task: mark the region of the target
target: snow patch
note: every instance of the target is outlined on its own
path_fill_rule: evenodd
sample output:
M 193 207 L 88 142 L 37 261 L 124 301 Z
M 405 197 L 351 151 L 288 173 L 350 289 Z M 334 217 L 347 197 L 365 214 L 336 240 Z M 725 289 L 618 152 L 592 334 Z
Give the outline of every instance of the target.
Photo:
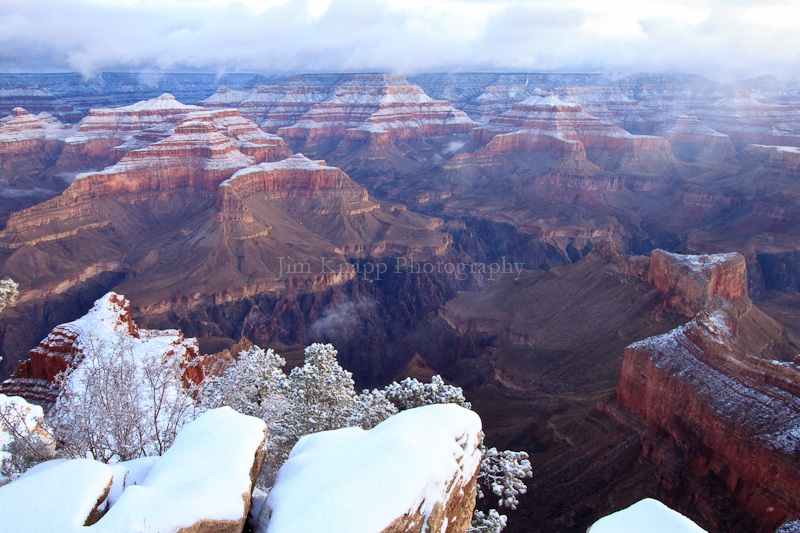
M 602 518 L 590 527 L 587 533 L 705 533 L 707 532 L 688 518 L 666 506 L 658 500 L 648 498 L 642 500 L 627 508 Z

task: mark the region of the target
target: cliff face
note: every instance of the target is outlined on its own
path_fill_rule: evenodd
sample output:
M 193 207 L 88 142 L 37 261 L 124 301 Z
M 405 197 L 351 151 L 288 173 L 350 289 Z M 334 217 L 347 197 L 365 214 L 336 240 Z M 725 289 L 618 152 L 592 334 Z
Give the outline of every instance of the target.
M 674 254 L 657 249 L 652 252 L 647 276 L 647 280 L 663 294 L 665 299 L 665 307 L 690 317 L 694 316 L 711 305 L 715 294 L 728 301 L 735 301 L 747 295 L 747 284 L 746 267 L 744 257 L 738 253 L 695 256 L 690 255 Z
M 717 161 L 735 154 L 735 149 L 729 136 L 718 132 L 704 124 L 699 119 L 683 116 L 672 118 L 655 129 L 654 134 L 666 138 L 669 142 L 675 155 L 685 161 Z
M 58 165 L 65 169 L 91 168 L 96 165 L 104 165 L 110 162 L 113 148 L 127 142 L 138 141 L 140 148 L 143 144 L 167 137 L 176 123 L 182 119 L 188 112 L 202 110 L 201 107 L 182 104 L 169 94 L 165 93 L 155 99 L 138 102 L 129 106 L 105 109 L 92 109 L 87 117 L 80 121 L 76 134 L 67 139 L 63 154 Z M 117 155 L 123 155 L 118 150 Z
M 661 137 L 634 135 L 615 125 L 587 113 L 580 104 L 561 100 L 557 96 L 541 92 L 514 106 L 472 133 L 472 141 L 479 144 L 486 143 L 498 134 L 516 133 L 532 137 L 534 145 L 539 144 L 544 148 L 557 143 L 581 143 L 588 159 L 603 169 L 625 172 L 642 172 L 651 173 L 655 168 L 672 166 L 674 162 L 668 142 Z
M 743 258 L 737 254 L 682 257 L 654 251 L 647 278 L 665 295 L 665 305 L 694 317 L 689 323 L 666 334 L 639 341 L 626 348 L 621 376 L 616 391 L 616 402 L 640 417 L 645 427 L 639 428 L 644 454 L 659 465 L 662 485 L 678 490 L 688 482 L 717 484 L 729 491 L 730 497 L 752 522 L 740 525 L 748 531 L 770 532 L 800 511 L 800 469 L 796 460 L 800 444 L 800 363 L 795 357 L 796 347 L 787 339 L 784 329 L 753 306 L 746 295 L 746 274 Z M 729 527 L 709 499 L 714 493 L 697 492 L 692 501 L 693 510 L 715 529 Z
M 138 327 L 131 317 L 130 302 L 122 296 L 112 292 L 101 298 L 85 316 L 75 321 L 58 326 L 33 349 L 29 353 L 29 358 L 19 364 L 19 368 L 10 379 L 0 384 L 0 391 L 6 394 L 20 395 L 40 404 L 48 404 L 54 402 L 57 395 L 54 385 L 58 374 L 76 366 L 83 360 L 86 350 L 103 349 L 114 349 L 116 344 L 134 339 L 155 345 L 165 353 L 179 353 L 187 363 L 184 380 L 199 384 L 205 379 L 202 365 L 188 365 L 201 357 L 196 339 L 185 339 L 180 330 L 149 330 Z M 109 336 L 113 336 L 113 342 L 109 341 Z

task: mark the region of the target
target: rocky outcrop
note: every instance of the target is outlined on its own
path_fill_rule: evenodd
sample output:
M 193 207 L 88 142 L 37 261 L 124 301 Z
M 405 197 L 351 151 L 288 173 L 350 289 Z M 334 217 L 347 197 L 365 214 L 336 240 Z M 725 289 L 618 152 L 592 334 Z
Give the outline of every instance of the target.
M 770 532 L 800 511 L 800 470 L 796 460 L 800 444 L 800 361 L 795 356 L 797 350 L 781 326 L 755 308 L 747 297 L 744 261 L 738 254 L 681 257 L 657 251 L 652 255 L 648 279 L 665 294 L 666 304 L 684 313 L 696 313 L 691 322 L 666 334 L 641 340 L 627 347 L 615 398 L 619 404 L 639 417 L 644 426 L 639 428 L 644 454 L 660 466 L 660 483 L 676 491 L 686 483 L 719 485 L 728 491 L 728 497 L 752 522 L 743 526 L 748 531 Z M 722 519 L 707 494 L 698 492 L 690 505 L 714 529 L 722 528 Z
M 367 191 L 354 182 L 340 169 L 326 165 L 324 161 L 311 161 L 300 153 L 286 159 L 273 163 L 264 163 L 241 170 L 220 185 L 217 201 L 217 208 L 221 211 L 230 211 L 240 206 L 242 199 L 255 194 L 271 199 L 294 197 L 316 198 L 325 197 L 341 198 L 351 203 L 356 204 L 369 202 Z M 377 204 L 371 202 L 371 208 L 376 208 Z
M 450 404 L 427 406 L 400 412 L 367 432 L 355 427 L 304 436 L 294 447 L 290 458 L 279 471 L 277 479 L 260 513 L 257 531 L 267 533 L 302 531 L 371 531 L 376 533 L 423 532 L 466 532 L 470 525 L 474 505 L 481 454 L 479 449 L 481 425 L 478 415 L 459 406 Z
M 633 135 L 622 129 L 585 112 L 580 104 L 564 101 L 551 94 L 539 92 L 503 113 L 472 133 L 472 142 L 480 145 L 488 142 L 497 135 L 508 134 L 523 135 L 531 139 L 528 143 L 531 147 L 546 150 L 556 147 L 559 153 L 583 155 L 593 163 L 604 169 L 622 172 L 640 172 L 651 173 L 657 168 L 664 169 L 672 166 L 674 161 L 668 141 L 660 137 Z M 577 152 L 575 148 L 565 148 L 570 145 L 581 144 L 583 149 Z
M 2 527 L 4 531 L 23 533 L 46 531 L 76 532 L 85 530 L 85 526 L 92 526 L 105 510 L 113 479 L 113 469 L 109 465 L 88 459 L 53 460 L 34 467 L 17 480 L 0 487 L 0 499 L 4 503 Z
M 38 404 L 51 404 L 58 393 L 53 387 L 59 374 L 80 364 L 87 350 L 105 349 L 113 350 L 119 342 L 137 340 L 144 350 L 147 345 L 155 346 L 166 355 L 179 354 L 186 362 L 184 381 L 199 384 L 204 380 L 204 372 L 201 363 L 197 339 L 185 339 L 180 330 L 149 330 L 138 327 L 131 318 L 130 302 L 122 296 L 112 292 L 101 298 L 85 316 L 75 321 L 58 326 L 31 351 L 27 360 L 20 363 L 19 368 L 10 379 L 0 384 L 0 393 L 19 395 Z M 113 338 L 114 346 L 108 338 Z
M 40 151 L 53 151 L 53 145 L 59 145 L 73 132 L 71 127 L 60 122 L 53 116 L 48 113 L 31 114 L 21 107 L 15 107 L 9 116 L 0 119 L 0 168 L 4 168 L 10 165 L 18 159 L 28 157 Z
M 739 157 L 750 162 L 756 162 L 764 165 L 768 167 L 792 172 L 796 172 L 800 167 L 800 148 L 789 146 L 772 146 L 753 144 L 747 146 L 739 153 Z
M 682 116 L 672 118 L 657 128 L 653 134 L 666 138 L 670 143 L 673 153 L 682 160 L 691 162 L 702 161 L 717 161 L 735 154 L 734 146 L 729 136 L 718 132 L 709 127 L 696 118 L 680 115 Z
M 98 165 L 103 166 L 110 162 L 113 148 L 136 139 L 142 144 L 165 138 L 171 133 L 173 127 L 190 112 L 202 110 L 201 107 L 182 104 L 171 95 L 166 93 L 156 98 L 117 108 L 103 109 L 92 109 L 87 117 L 80 121 L 76 134 L 66 139 L 66 145 L 58 165 L 65 169 L 91 168 Z M 118 157 L 124 154 L 117 151 Z
M 112 533 L 153 530 L 180 533 L 241 533 L 250 509 L 253 488 L 266 456 L 266 426 L 262 420 L 237 413 L 227 407 L 206 412 L 181 428 L 172 444 L 161 457 L 146 457 L 109 466 L 89 459 L 58 460 L 36 466 L 18 480 L 0 488 L 0 497 L 14 505 L 5 510 L 3 526 L 19 533 L 36 533 L 42 531 L 78 532 L 85 531 Z
M 660 529 L 672 533 L 707 533 L 703 529 L 686 517 L 666 506 L 658 500 L 646 498 L 627 508 L 605 517 L 595 523 L 588 529 L 586 533 L 637 533 L 643 531 Z
M 14 107 L 11 115 L 0 119 L 0 181 L 6 194 L 17 192 L 17 198 L 13 198 L 10 208 L 0 207 L 0 211 L 8 211 L 29 205 L 26 201 L 20 202 L 19 193 L 29 196 L 41 189 L 59 189 L 58 184 L 48 183 L 51 176 L 49 171 L 59 156 L 64 145 L 64 140 L 74 131 L 71 127 L 60 122 L 53 116 L 45 112 L 32 114 L 19 107 Z M 50 194 L 56 194 L 57 190 Z
M 99 532 L 129 531 L 144 527 L 159 531 L 172 531 L 176 533 L 237 533 L 243 530 L 250 508 L 253 488 L 265 460 L 267 430 L 264 422 L 258 418 L 242 415 L 227 407 L 209 411 L 183 427 L 168 450 L 156 461 L 140 485 L 127 487 L 111 508 L 92 528 Z
M 747 280 L 745 259 L 741 254 L 735 253 L 698 256 L 675 254 L 656 249 L 652 252 L 647 276 L 647 280 L 664 295 L 664 307 L 691 317 L 709 306 L 716 294 L 728 301 L 735 301 L 747 295 Z

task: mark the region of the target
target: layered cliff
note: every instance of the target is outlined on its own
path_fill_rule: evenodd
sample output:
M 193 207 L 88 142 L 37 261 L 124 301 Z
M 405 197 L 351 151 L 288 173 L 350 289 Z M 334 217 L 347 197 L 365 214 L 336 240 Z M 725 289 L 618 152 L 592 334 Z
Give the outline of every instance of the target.
M 48 405 L 56 400 L 57 392 L 54 386 L 58 375 L 79 365 L 89 351 L 106 350 L 112 352 L 125 345 L 138 352 L 157 352 L 166 356 L 176 354 L 186 361 L 184 379 L 188 382 L 201 383 L 205 377 L 203 369 L 196 339 L 186 339 L 180 330 L 150 330 L 138 327 L 131 317 L 130 301 L 120 295 L 112 292 L 99 299 L 88 313 L 77 320 L 58 326 L 33 349 L 29 353 L 29 358 L 19 364 L 19 368 L 10 379 L 0 383 L 0 389 L 2 393 L 22 396 L 38 404 Z
M 202 110 L 201 107 L 183 104 L 175 99 L 171 94 L 166 93 L 156 98 L 121 107 L 104 109 L 91 109 L 87 117 L 82 119 L 75 134 L 68 138 L 59 165 L 64 169 L 85 168 L 106 164 L 111 161 L 113 148 L 136 139 L 140 146 L 167 137 L 176 123 L 183 119 L 188 112 Z M 118 151 L 117 158 L 123 154 Z
M 582 155 L 598 166 L 611 171 L 635 173 L 649 173 L 671 167 L 674 163 L 669 143 L 662 137 L 633 135 L 622 129 L 585 112 L 580 104 L 563 101 L 555 95 L 539 92 L 474 131 L 471 140 L 480 145 L 488 142 L 497 135 L 518 135 L 530 138 L 529 144 L 542 150 L 555 149 L 560 153 Z M 566 148 L 578 142 L 584 150 L 576 147 Z
M 665 305 L 672 305 L 681 312 L 695 315 L 689 323 L 666 333 L 627 346 L 615 398 L 618 403 L 639 417 L 644 426 L 638 427 L 644 454 L 660 466 L 660 483 L 677 491 L 689 484 L 720 486 L 747 517 L 741 524 L 742 530 L 770 532 L 800 511 L 800 470 L 796 461 L 800 445 L 800 367 L 795 356 L 797 348 L 784 328 L 755 308 L 746 295 L 746 273 L 741 255 L 682 258 L 655 251 L 647 278 L 666 296 Z M 716 508 L 720 494 L 698 492 L 692 499 L 693 514 L 701 516 L 715 530 L 729 527 Z
M 758 144 L 792 146 L 800 146 L 800 103 L 782 104 L 755 91 L 751 92 L 745 89 L 736 89 L 725 97 L 699 105 L 689 113 L 715 130 L 728 135 L 738 150 L 749 144 Z

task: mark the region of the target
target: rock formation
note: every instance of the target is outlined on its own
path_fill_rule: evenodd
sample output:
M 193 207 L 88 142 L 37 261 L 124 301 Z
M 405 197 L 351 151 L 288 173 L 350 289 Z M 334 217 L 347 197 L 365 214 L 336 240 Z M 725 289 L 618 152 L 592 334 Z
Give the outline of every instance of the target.
M 644 454 L 661 467 L 660 482 L 677 490 L 689 483 L 715 483 L 727 490 L 731 500 L 746 513 L 752 523 L 740 526 L 748 531 L 770 532 L 800 511 L 797 454 L 800 444 L 800 362 L 795 357 L 796 349 L 781 326 L 754 307 L 746 295 L 745 269 L 742 256 L 680 257 L 655 251 L 647 278 L 666 295 L 666 303 L 686 314 L 697 313 L 689 323 L 662 335 L 636 342 L 627 348 L 615 397 L 618 403 L 640 417 L 644 427 L 638 427 Z M 723 527 L 719 509 L 700 492 L 693 499 L 694 510 L 716 529 Z
M 480 444 L 481 421 L 477 414 L 458 406 L 450 404 L 426 406 L 401 412 L 368 431 L 350 428 L 307 435 L 296 444 L 289 459 L 282 467 L 259 516 L 258 531 L 268 533 L 303 531 L 360 531 L 380 533 L 419 532 L 466 532 L 470 525 L 476 496 L 477 476 L 481 461 Z
M 716 295 L 728 301 L 735 301 L 747 295 L 747 284 L 746 267 L 744 257 L 737 253 L 696 256 L 671 253 L 656 249 L 651 253 L 647 280 L 665 296 L 664 306 L 692 318 L 699 312 L 711 306 Z
M 483 145 L 499 135 L 523 136 L 529 139 L 526 143 L 528 149 L 553 150 L 561 157 L 585 158 L 603 169 L 620 172 L 649 172 L 673 165 L 669 143 L 661 137 L 633 135 L 622 129 L 586 113 L 580 104 L 565 102 L 554 95 L 540 92 L 518 104 L 473 132 L 471 141 Z
M 729 136 L 718 132 L 703 123 L 698 119 L 682 115 L 672 118 L 657 128 L 653 134 L 666 138 L 669 142 L 675 155 L 685 161 L 716 161 L 735 154 L 734 146 Z
M 182 104 L 171 95 L 166 93 L 154 99 L 138 102 L 128 106 L 106 109 L 92 109 L 87 117 L 80 121 L 76 134 L 66 139 L 66 147 L 58 164 L 64 169 L 89 168 L 96 165 L 103 166 L 110 161 L 113 148 L 136 138 L 141 143 L 147 143 L 168 137 L 176 123 L 183 119 L 188 112 L 202 110 L 201 107 Z
M 10 115 L 0 119 L 0 169 L 6 171 L 13 167 L 19 166 L 21 161 L 35 157 L 41 157 L 42 153 L 57 154 L 60 149 L 64 139 L 69 136 L 72 131 L 70 126 L 61 123 L 54 117 L 48 113 L 31 114 L 21 107 L 15 107 Z
M 180 533 L 237 533 L 242 531 L 250 509 L 252 490 L 265 458 L 266 426 L 260 419 L 242 415 L 226 407 L 207 412 L 181 429 L 172 445 L 161 457 L 145 458 L 109 465 L 86 459 L 56 460 L 36 466 L 18 480 L 0 488 L 0 499 L 13 505 L 5 509 L 3 526 L 19 533 L 46 531 L 91 531 L 112 533 L 153 530 Z
M 783 105 L 756 92 L 751 92 L 745 89 L 737 89 L 725 97 L 699 106 L 688 114 L 697 118 L 713 129 L 729 136 L 738 150 L 749 144 L 759 144 L 793 146 L 800 146 L 800 106 L 796 103 L 792 105 Z
M 186 339 L 179 330 L 148 330 L 137 326 L 132 320 L 129 300 L 112 292 L 101 298 L 87 314 L 78 320 L 58 326 L 31 351 L 27 360 L 20 363 L 19 368 L 10 379 L 0 384 L 0 393 L 20 395 L 37 404 L 48 405 L 55 401 L 57 394 L 54 384 L 58 374 L 79 365 L 87 350 L 104 349 L 111 350 L 120 343 L 127 340 L 138 340 L 137 349 L 147 351 L 155 348 L 165 354 L 179 354 L 187 363 L 184 375 L 185 382 L 201 383 L 204 378 L 203 366 L 189 363 L 201 361 L 196 339 Z M 113 342 L 106 338 L 113 338 Z

